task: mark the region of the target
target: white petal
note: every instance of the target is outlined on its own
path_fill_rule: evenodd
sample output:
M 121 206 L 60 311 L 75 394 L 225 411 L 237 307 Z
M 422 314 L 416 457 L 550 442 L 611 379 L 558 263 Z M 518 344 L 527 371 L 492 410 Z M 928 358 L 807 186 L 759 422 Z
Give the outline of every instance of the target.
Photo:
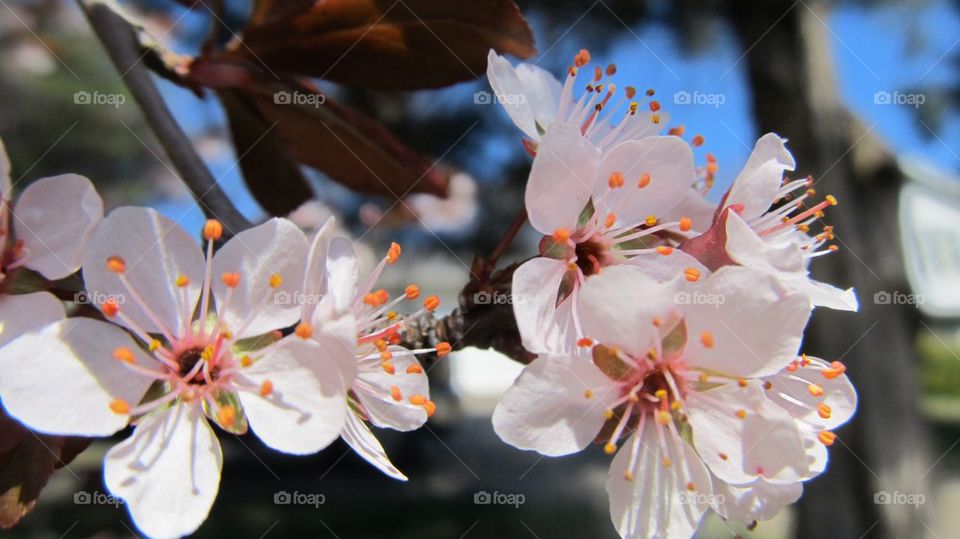
M 13 226 L 16 238 L 23 241 L 27 253 L 24 265 L 52 280 L 61 279 L 74 273 L 80 268 L 84 248 L 94 227 L 103 217 L 103 202 L 90 180 L 74 173 L 41 179 L 31 184 L 20 196 L 16 203 L 13 214 Z
M 605 422 L 604 412 L 617 397 L 612 382 L 592 362 L 589 357 L 547 354 L 541 356 L 526 367 L 498 404 L 492 418 L 494 429 L 503 441 L 520 449 L 534 450 L 546 456 L 560 456 L 577 452 L 588 446 L 596 437 Z
M 800 433 L 796 423 L 784 410 L 765 397 L 759 381 L 753 380 L 745 387 L 731 384 L 702 393 L 693 393 L 687 397 L 687 413 L 693 433 L 693 441 L 702 459 L 717 477 L 734 485 L 751 483 L 760 477 L 777 484 L 795 482 L 806 477 L 808 466 Z
M 714 273 L 700 285 L 691 287 L 687 290 L 693 300 L 683 307 L 690 339 L 685 349 L 686 358 L 692 366 L 710 369 L 730 375 L 747 377 L 764 376 L 776 373 L 796 357 L 810 311 L 809 302 L 803 295 L 784 289 L 771 275 L 744 267 L 726 266 Z
M 684 276 L 686 269 L 693 268 L 699 271 L 701 278 L 705 278 L 711 274 L 709 269 L 692 256 L 678 249 L 674 249 L 669 255 L 663 255 L 655 252 L 651 253 L 645 253 L 631 257 L 623 264 L 639 268 L 647 276 L 657 281 L 666 282 Z
M 744 204 L 743 217 L 749 221 L 765 213 L 775 199 L 781 186 L 784 170 L 795 170 L 795 161 L 785 146 L 785 140 L 773 133 L 768 133 L 759 139 L 745 166 L 733 183 L 725 202 L 727 206 L 734 204 Z
M 332 305 L 336 312 L 342 313 L 348 309 L 357 297 L 359 285 L 359 264 L 351 241 L 343 238 L 334 238 L 331 242 L 328 256 L 326 262 L 326 293 L 334 300 Z
M 781 277 L 781 282 L 786 286 L 806 295 L 813 305 L 820 307 L 846 311 L 858 311 L 860 306 L 854 288 L 843 289 L 835 287 L 829 284 L 813 280 L 807 276 L 794 279 L 786 279 Z
M 347 416 L 345 427 L 342 433 L 342 439 L 364 459 L 390 477 L 403 481 L 408 481 L 407 477 L 395 467 L 386 454 L 382 446 L 365 423 L 351 411 Z
M 663 222 L 672 222 L 679 221 L 682 217 L 686 217 L 690 219 L 692 224 L 692 231 L 702 233 L 709 229 L 713 223 L 713 218 L 717 209 L 717 204 L 706 199 L 695 190 L 691 188 L 686 193 L 678 205 L 664 214 L 661 218 Z
M 307 256 L 305 272 L 301 292 L 306 295 L 306 302 L 303 306 L 302 320 L 310 320 L 319 298 L 326 294 L 326 271 L 327 257 L 329 253 L 331 240 L 336 229 L 336 219 L 331 216 L 315 234 L 312 238 Z
M 725 227 L 726 237 L 726 250 L 731 259 L 741 265 L 773 273 L 794 273 L 802 275 L 806 273 L 804 258 L 798 244 L 788 241 L 766 243 L 739 215 L 731 211 L 728 215 Z
M 655 318 L 665 319 L 669 312 L 675 308 L 676 281 L 662 283 L 647 275 L 641 269 L 627 265 L 606 267 L 603 272 L 588 279 L 581 292 L 579 313 L 585 336 L 597 342 L 610 346 L 616 346 L 634 356 L 646 354 L 658 333 L 654 322 Z
M 538 257 L 527 261 L 515 270 L 512 280 L 512 292 L 513 310 L 524 348 L 533 353 L 567 350 L 576 340 L 572 317 L 571 297 L 557 306 L 557 300 L 561 281 L 567 269 L 567 261 Z
M 125 427 L 130 417 L 112 412 L 110 405 L 115 399 L 122 399 L 131 406 L 138 404 L 154 380 L 133 373 L 113 359 L 113 350 L 118 347 L 127 347 L 135 353 L 137 364 L 149 368 L 156 362 L 140 350 L 126 332 L 111 324 L 86 318 L 71 318 L 54 323 L 36 332 L 23 335 L 0 349 L 0 395 L 9 414 L 36 430 L 45 433 L 84 436 L 108 436 Z
M 180 404 L 154 412 L 142 420 L 130 438 L 112 448 L 105 457 L 104 472 L 105 484 L 112 494 L 123 499 L 137 527 L 149 537 L 170 538 L 185 536 L 197 530 L 207 517 L 218 492 L 222 463 L 222 454 L 218 440 L 197 405 Z
M 601 217 L 613 211 L 620 221 L 629 225 L 642 223 L 650 214 L 659 217 L 676 207 L 686 195 L 695 177 L 693 154 L 689 145 L 680 138 L 673 136 L 656 136 L 619 143 L 605 154 L 600 165 L 599 178 L 594 184 L 593 198 Z M 624 185 L 610 193 L 609 178 L 614 173 L 622 173 Z M 650 175 L 649 184 L 643 188 L 638 187 L 639 180 L 646 174 Z
M 29 294 L 18 295 L 0 294 L 0 348 L 4 345 L 23 334 L 41 329 L 46 326 L 63 319 L 66 315 L 62 302 L 50 293 L 44 292 L 38 292 Z
M 790 483 L 781 485 L 773 484 L 761 479 L 748 486 L 740 487 L 732 485 L 716 478 L 714 484 L 715 503 L 713 507 L 719 515 L 728 520 L 747 523 L 752 521 L 769 520 L 778 514 L 781 509 L 799 499 L 803 491 L 803 487 L 801 482 Z
M 264 398 L 259 392 L 241 391 L 239 397 L 252 430 L 269 447 L 289 454 L 311 454 L 323 449 L 339 437 L 347 413 L 346 392 L 338 362 L 327 354 L 325 349 L 313 341 L 291 337 L 249 367 L 242 370 L 242 376 L 260 387 L 268 380 L 274 391 Z
M 354 390 L 366 410 L 370 420 L 376 426 L 405 431 L 413 430 L 423 425 L 428 418 L 425 410 L 422 406 L 413 404 L 408 400 L 414 396 L 421 396 L 429 400 L 429 386 L 426 372 L 408 373 L 407 369 L 411 366 L 420 364 L 411 352 L 399 346 L 389 346 L 389 351 L 394 355 L 391 361 L 394 366 L 395 374 L 389 374 L 380 365 L 380 358 L 363 360 L 357 374 L 357 379 L 363 384 Z M 400 401 L 393 398 L 393 387 L 399 391 Z
M 525 202 L 531 225 L 546 236 L 552 234 L 558 229 L 566 229 L 572 233 L 575 229 L 580 215 L 590 197 L 596 183 L 600 160 L 600 151 L 582 137 L 578 128 L 557 122 L 545 135 L 533 162 L 525 193 Z
M 274 218 L 260 225 L 240 232 L 219 249 L 213 259 L 214 280 L 213 287 L 215 298 L 223 302 L 228 290 L 219 277 L 224 273 L 239 273 L 241 277 L 240 284 L 234 290 L 224 312 L 219 313 L 227 327 L 238 331 L 241 326 L 246 328 L 236 336 L 241 338 L 259 335 L 292 325 L 300 319 L 301 309 L 295 302 L 280 300 L 300 294 L 302 286 L 301 277 L 305 272 L 308 243 L 302 231 L 288 219 Z M 269 287 L 269 281 L 273 275 L 280 275 L 282 282 L 278 288 Z
M 630 456 L 635 434 L 624 443 L 612 461 L 606 487 L 610 500 L 611 519 L 623 539 L 688 539 L 696 531 L 712 497 L 712 487 L 709 473 L 694 451 L 686 442 L 680 441 L 680 450 L 665 432 L 667 453 L 663 454 L 658 443 L 655 421 L 647 420 L 641 435 L 638 459 L 633 480 L 627 480 L 623 474 L 631 467 Z M 664 456 L 672 461 L 670 466 L 663 466 Z M 688 483 L 693 483 L 695 490 L 688 490 Z
M 135 207 L 121 207 L 113 211 L 95 228 L 83 258 L 83 275 L 86 288 L 92 298 L 116 298 L 123 313 L 144 330 L 151 333 L 160 333 L 160 328 L 143 309 L 132 293 L 128 291 L 116 274 L 107 269 L 106 263 L 109 257 L 120 256 L 126 261 L 126 278 L 167 330 L 177 333 L 179 328 L 187 322 L 199 297 L 204 273 L 204 259 L 201 250 L 190 234 L 177 224 L 152 209 Z M 183 290 L 176 286 L 176 281 L 181 274 L 191 281 L 186 287 L 189 304 L 183 306 Z
M 794 417 L 817 430 L 832 430 L 847 422 L 854 414 L 857 404 L 857 393 L 845 374 L 841 374 L 831 379 L 824 376 L 823 371 L 828 365 L 815 358 L 810 358 L 811 362 L 808 366 L 799 366 L 793 373 L 785 370 L 765 379 L 772 385 L 766 394 Z M 829 417 L 823 419 L 817 407 L 824 403 L 829 409 Z M 821 396 L 814 396 L 810 390 L 812 384 L 817 386 L 824 391 Z
M 540 135 L 537 124 L 543 129 L 555 118 L 559 106 L 560 82 L 548 72 L 538 67 L 520 63 L 516 68 L 506 59 L 491 49 L 488 55 L 487 73 L 489 82 L 494 93 L 492 98 L 500 103 L 518 128 L 532 140 L 540 140 Z

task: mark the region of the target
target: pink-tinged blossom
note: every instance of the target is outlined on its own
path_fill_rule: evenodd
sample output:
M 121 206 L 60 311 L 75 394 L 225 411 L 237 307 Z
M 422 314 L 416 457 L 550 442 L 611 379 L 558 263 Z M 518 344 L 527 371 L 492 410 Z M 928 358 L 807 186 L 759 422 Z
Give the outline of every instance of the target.
M 124 500 L 138 528 L 152 537 L 178 537 L 194 532 L 206 518 L 217 493 L 223 456 L 209 421 L 232 433 L 244 433 L 248 425 L 267 446 L 291 454 L 308 454 L 320 450 L 338 437 L 347 412 L 341 367 L 310 341 L 279 341 L 278 330 L 294 325 L 300 317 L 299 307 L 275 301 L 276 295 L 294 292 L 304 271 L 308 242 L 302 232 L 287 220 L 275 219 L 235 235 L 213 256 L 213 243 L 222 236 L 222 225 L 209 220 L 204 228 L 206 254 L 183 228 L 151 209 L 124 207 L 115 210 L 98 225 L 84 251 L 83 274 L 89 296 L 96 299 L 107 322 L 86 318 L 66 319 L 16 339 L 0 351 L 0 393 L 9 414 L 39 432 L 64 435 L 109 436 L 133 423 L 133 435 L 106 453 L 104 476 L 109 491 Z
M 631 265 L 610 267 L 585 283 L 578 308 L 582 328 L 576 352 L 543 354 L 525 369 L 495 410 L 493 421 L 497 434 L 511 445 L 553 456 L 578 452 L 597 439 L 608 454 L 615 454 L 607 484 L 613 521 L 622 537 L 691 537 L 709 506 L 732 517 L 762 518 L 799 496 L 798 484 L 823 470 L 807 445 L 809 436 L 798 418 L 809 419 L 811 407 L 823 411 L 822 402 L 795 403 L 797 379 L 790 378 L 802 335 L 812 307 L 803 295 L 785 288 L 773 277 L 749 268 L 726 267 L 696 283 L 679 278 L 663 283 Z M 849 417 L 849 395 L 838 375 L 836 390 L 825 390 L 841 421 Z M 832 439 L 822 434 L 816 439 L 821 449 Z
M 705 233 L 684 243 L 681 249 L 713 271 L 729 263 L 751 267 L 773 275 L 784 285 L 807 295 L 814 305 L 843 310 L 858 310 L 858 303 L 853 289 L 845 290 L 811 279 L 807 267 L 812 259 L 836 251 L 836 245 L 825 245 L 835 238 L 833 227 L 824 225 L 819 233 L 810 232 L 823 218 L 825 209 L 837 203 L 836 199 L 828 194 L 822 202 L 807 206 L 810 199 L 816 195 L 810 179 L 784 181 L 784 172 L 794 170 L 795 162 L 785 145 L 785 140 L 770 132 L 759 139 L 747 163 L 724 197 L 714 216 L 712 226 Z
M 435 352 L 442 356 L 449 351 L 448 343 L 441 343 L 434 349 L 411 350 L 399 345 L 401 333 L 410 319 L 437 308 L 440 301 L 434 296 L 425 298 L 422 309 L 405 317 L 394 310 L 400 303 L 419 299 L 421 292 L 417 285 L 407 285 L 403 294 L 391 299 L 387 291 L 375 288 L 383 269 L 397 261 L 401 253 L 400 245 L 394 243 L 370 274 L 362 282 L 358 261 L 350 241 L 333 237 L 335 222 L 331 217 L 315 236 L 310 251 L 304 284 L 305 298 L 318 298 L 303 305 L 302 320 L 293 337 L 317 342 L 327 356 L 335 359 L 350 376 L 343 379 L 348 409 L 340 435 L 361 457 L 390 477 L 401 480 L 408 478 L 393 465 L 368 425 L 409 432 L 422 426 L 437 407 L 430 399 L 428 377 L 415 355 Z

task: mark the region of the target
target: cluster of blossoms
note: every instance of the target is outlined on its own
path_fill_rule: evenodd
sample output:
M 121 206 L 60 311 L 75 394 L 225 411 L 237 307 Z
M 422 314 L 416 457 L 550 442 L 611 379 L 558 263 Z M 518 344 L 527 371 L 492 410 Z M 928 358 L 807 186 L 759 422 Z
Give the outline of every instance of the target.
M 9 165 L 4 154 L 0 163 L 3 193 L 3 294 L 0 304 L 0 396 L 7 413 L 38 432 L 62 435 L 109 436 L 133 425 L 133 434 L 107 452 L 103 473 L 108 490 L 125 501 L 137 526 L 150 537 L 177 537 L 191 533 L 204 522 L 218 491 L 222 461 L 220 445 L 210 422 L 233 435 L 252 430 L 265 445 L 287 454 L 313 454 L 341 437 L 362 457 L 391 477 L 407 479 L 391 462 L 367 424 L 404 431 L 419 428 L 435 410 L 417 353 L 448 353 L 451 346 L 442 342 L 436 349 L 410 350 L 400 345 L 405 318 L 392 309 L 401 301 L 419 299 L 420 289 L 412 284 L 393 301 L 385 289 L 373 290 L 383 269 L 401 256 L 396 243 L 368 277 L 361 279 L 357 258 L 349 241 L 335 237 L 332 218 L 310 240 L 290 221 L 276 218 L 235 235 L 214 253 L 214 243 L 223 237 L 222 224 L 212 219 L 203 227 L 204 249 L 183 228 L 151 209 L 124 206 L 103 217 L 101 200 L 88 180 L 73 175 L 41 180 L 26 189 L 14 207 L 9 201 Z M 13 296 L 6 286 L 21 265 L 54 280 L 81 270 L 87 293 L 103 317 L 66 317 L 63 304 L 47 291 Z M 416 314 L 439 307 L 439 299 L 430 295 Z M 15 241 L 6 241 L 7 220 L 14 218 Z M 301 305 L 288 299 L 310 298 Z
M 577 452 L 598 441 L 613 459 L 607 484 L 612 521 L 623 538 L 676 538 L 693 536 L 708 508 L 728 519 L 746 522 L 768 519 L 801 495 L 803 483 L 824 471 L 836 428 L 848 420 L 856 408 L 856 394 L 839 361 L 829 362 L 799 353 L 803 332 L 814 306 L 856 311 L 855 293 L 812 280 L 807 269 L 810 259 L 834 251 L 832 227 L 810 232 L 836 200 L 830 196 L 812 205 L 812 180 L 783 178 L 796 165 L 782 138 L 772 133 L 762 137 L 719 205 L 704 198 L 717 173 L 717 161 L 709 154 L 703 167 L 695 164 L 693 148 L 704 144 L 701 136 L 686 143 L 680 125 L 667 131 L 661 105 L 651 99 L 642 113 L 633 88 L 623 91 L 627 106 L 609 103 L 618 91 L 603 79 L 616 73 L 616 67 L 597 68 L 579 100 L 572 90 L 591 55 L 581 50 L 562 83 L 535 65 L 512 65 L 491 50 L 487 71 L 496 93 L 526 97 L 505 102 L 508 113 L 527 138 L 523 143 L 534 158 L 524 198 L 531 225 L 543 235 L 539 256 L 522 263 L 513 276 L 514 311 L 525 348 L 539 355 L 522 373 L 498 405 L 493 418 L 495 430 L 506 443 L 553 457 Z

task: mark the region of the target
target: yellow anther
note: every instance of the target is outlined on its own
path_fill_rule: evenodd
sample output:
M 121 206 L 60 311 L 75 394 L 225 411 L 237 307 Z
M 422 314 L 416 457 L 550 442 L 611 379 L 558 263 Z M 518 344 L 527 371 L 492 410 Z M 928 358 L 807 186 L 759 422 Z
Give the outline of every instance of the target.
M 663 410 L 659 410 L 656 415 L 656 420 L 658 424 L 664 426 L 670 424 L 672 417 L 669 412 Z
M 240 362 L 241 366 L 245 368 L 249 367 L 253 364 L 253 360 L 249 355 L 245 355 L 241 357 Z
M 665 467 L 671 467 L 672 465 L 672 460 L 668 457 L 663 457 L 661 461 L 662 465 Z
M 674 250 L 674 248 L 669 246 L 659 246 L 656 248 L 656 252 L 664 256 L 672 254 Z
M 742 409 L 740 409 L 736 411 L 736 416 L 741 419 L 745 418 L 747 414 L 746 410 Z
M 700 280 L 701 274 L 699 270 L 693 267 L 684 269 L 684 275 L 686 280 L 690 282 L 696 282 Z
M 149 344 L 148 348 L 150 352 L 154 352 L 158 350 L 162 347 L 162 342 L 156 339 L 152 339 L 150 343 Z
M 130 405 L 125 400 L 121 399 L 116 399 L 109 404 L 109 408 L 115 413 L 119 415 L 124 415 L 129 414 L 130 410 Z
M 204 348 L 201 352 L 201 357 L 204 361 L 209 362 L 214 358 L 215 348 L 211 345 Z
M 603 413 L 605 420 L 609 420 L 613 418 L 614 417 L 614 413 L 612 409 L 605 409 Z
M 820 397 L 824 395 L 824 389 L 820 386 L 816 384 L 810 384 L 807 389 L 811 396 L 816 397 Z
M 190 281 L 189 277 L 186 276 L 181 274 L 177 278 L 175 282 L 176 286 L 181 288 L 185 287 L 189 285 Z
M 387 319 L 392 322 L 393 321 L 394 321 L 398 318 L 398 314 L 394 311 L 388 311 L 386 314 Z
M 651 117 L 651 122 L 656 125 L 659 125 L 661 121 L 661 118 L 659 114 L 652 114 Z
M 232 405 L 223 405 L 217 412 L 218 423 L 224 427 L 229 428 L 233 426 L 236 420 L 237 414 L 236 408 Z
M 634 479 L 634 475 L 630 470 L 626 470 L 623 475 L 624 479 L 627 481 L 633 481 Z
M 825 200 L 832 206 L 836 206 L 838 203 L 837 199 L 832 195 L 826 195 Z
M 645 224 L 650 227 L 654 226 L 658 223 L 658 219 L 657 217 L 653 215 L 648 215 L 645 220 Z
M 709 377 L 706 372 L 701 372 L 698 377 L 698 381 L 701 383 L 705 383 L 709 381 Z
M 272 288 L 278 288 L 282 285 L 283 281 L 282 277 L 279 274 L 275 273 L 270 276 L 268 281 L 268 285 Z
M 594 395 L 592 390 L 588 389 L 584 391 L 584 397 L 587 399 L 592 399 Z
M 604 446 L 604 451 L 607 455 L 611 455 L 615 453 L 617 449 L 616 445 L 615 444 L 611 442 L 607 442 Z
M 668 394 L 666 390 L 664 389 L 657 389 L 654 394 L 658 399 L 663 400 L 667 398 Z

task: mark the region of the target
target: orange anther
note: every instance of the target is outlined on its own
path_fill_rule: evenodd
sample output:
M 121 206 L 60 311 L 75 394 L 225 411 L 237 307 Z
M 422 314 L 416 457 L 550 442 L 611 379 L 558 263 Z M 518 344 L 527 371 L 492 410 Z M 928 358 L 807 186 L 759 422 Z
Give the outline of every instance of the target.
M 407 299 L 412 300 L 417 299 L 420 295 L 420 288 L 416 285 L 412 284 L 405 287 L 405 294 Z
M 268 283 L 270 287 L 275 289 L 280 287 L 283 282 L 282 276 L 276 273 L 275 273 L 270 276 Z
M 699 135 L 695 135 L 691 141 L 691 143 L 694 147 L 698 147 L 703 145 L 705 141 L 705 140 L 703 136 L 698 134 Z
M 747 414 L 746 410 L 742 409 L 740 409 L 736 411 L 736 416 L 741 419 L 745 418 Z
M 699 270 L 693 267 L 684 269 L 684 274 L 687 281 L 692 282 L 697 282 L 700 278 L 701 274 Z
M 612 228 L 615 224 L 617 220 L 617 215 L 613 212 L 609 212 L 605 220 L 605 224 L 606 228 Z
M 816 384 L 810 384 L 808 387 L 808 391 L 812 397 L 820 397 L 824 395 L 824 389 L 820 386 Z
M 223 232 L 223 227 L 221 222 L 215 219 L 208 219 L 205 223 L 203 229 L 203 235 L 206 240 L 217 240 L 221 239 Z
M 437 296 L 433 295 L 428 297 L 424 302 L 424 308 L 429 311 L 433 311 L 437 309 L 440 305 L 440 300 Z
M 660 103 L 654 100 L 649 102 L 649 108 L 651 112 L 656 112 L 660 110 L 661 108 Z
M 231 405 L 226 405 L 221 407 L 217 412 L 217 419 L 219 424 L 227 428 L 232 427 L 236 421 L 237 411 L 235 407 Z
M 447 342 L 444 341 L 437 344 L 436 347 L 436 352 L 438 357 L 443 357 L 450 353 L 452 349 L 451 345 Z
M 824 403 L 820 403 L 817 407 L 819 417 L 823 419 L 830 419 L 832 415 L 832 409 L 828 404 Z
M 381 364 L 382 369 L 388 374 L 393 376 L 396 372 L 396 370 L 394 364 L 388 361 L 383 361 Z
M 130 348 L 124 347 L 119 347 L 113 350 L 113 358 L 124 363 L 133 364 L 136 358 L 134 352 Z
M 117 256 L 112 256 L 107 259 L 107 263 L 106 263 L 108 270 L 118 274 L 122 274 L 126 271 L 126 266 L 124 258 Z
M 222 274 L 221 278 L 224 285 L 230 288 L 236 288 L 240 283 L 241 277 L 240 273 L 230 272 Z
M 554 232 L 552 237 L 556 243 L 566 243 L 570 238 L 570 230 L 563 228 L 557 228 Z
M 616 171 L 611 173 L 608 179 L 608 186 L 612 189 L 618 188 L 624 186 L 624 177 L 622 173 Z
M 682 136 L 685 132 L 685 126 L 681 124 L 672 128 L 668 129 L 668 135 L 675 136 Z
M 177 278 L 175 282 L 176 286 L 182 288 L 190 284 L 190 279 L 186 276 L 181 274 Z
M 249 355 L 245 355 L 240 358 L 240 363 L 242 367 L 247 368 L 245 367 L 249 367 L 253 364 L 253 360 Z
M 418 364 L 413 364 L 409 366 L 408 366 L 406 370 L 407 375 L 408 374 L 422 374 L 424 371 L 422 367 Z
M 832 432 L 828 431 L 821 431 L 818 435 L 818 440 L 826 446 L 832 446 L 836 439 L 836 435 Z
M 643 188 L 647 187 L 650 183 L 651 179 L 651 175 L 649 173 L 645 173 L 641 175 L 641 176 L 638 182 L 638 188 Z
M 313 332 L 312 326 L 306 322 L 302 322 L 296 326 L 294 333 L 296 334 L 296 336 L 302 339 L 308 339 L 312 336 Z
M 432 401 L 427 401 L 423 406 L 428 416 L 431 417 L 435 414 L 436 410 L 436 404 Z
M 681 231 L 686 232 L 692 230 L 692 220 L 688 217 L 681 217 L 679 227 Z
M 390 391 L 391 397 L 396 401 L 401 401 L 403 397 L 399 387 L 397 386 L 391 386 Z
M 708 331 L 703 331 L 700 336 L 700 340 L 703 346 L 707 348 L 711 348 L 715 345 L 715 341 L 714 337 L 712 333 Z
M 656 252 L 664 256 L 672 254 L 675 248 L 668 246 L 663 245 L 656 248 Z
M 130 406 L 125 400 L 121 399 L 116 399 L 109 404 L 110 409 L 115 413 L 120 415 L 124 415 L 129 414 L 130 410 Z
M 400 244 L 392 242 L 389 248 L 387 256 L 387 263 L 392 265 L 397 262 L 397 261 L 401 255 L 402 251 Z
M 409 402 L 414 405 L 421 406 L 425 404 L 429 399 L 423 395 L 414 395 L 409 398 Z
M 591 339 L 587 338 L 579 338 L 576 343 L 578 347 L 589 347 L 593 345 L 593 341 Z
M 102 311 L 107 317 L 111 318 L 117 315 L 119 311 L 119 306 L 115 299 L 107 299 L 101 306 Z

